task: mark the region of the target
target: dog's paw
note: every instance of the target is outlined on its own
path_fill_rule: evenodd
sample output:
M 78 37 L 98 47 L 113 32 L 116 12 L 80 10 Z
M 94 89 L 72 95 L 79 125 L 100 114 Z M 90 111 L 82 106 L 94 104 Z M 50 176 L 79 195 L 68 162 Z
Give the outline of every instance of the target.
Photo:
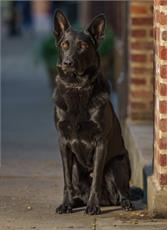
M 73 205 L 64 203 L 62 204 L 56 208 L 56 213 L 60 214 L 67 213 L 72 213 L 72 206 Z
M 99 206 L 97 205 L 87 205 L 85 212 L 86 214 L 93 215 L 99 215 L 101 212 L 101 210 Z
M 129 211 L 130 211 L 134 210 L 134 206 L 130 200 L 128 199 L 122 199 L 121 202 L 121 206 L 124 210 Z

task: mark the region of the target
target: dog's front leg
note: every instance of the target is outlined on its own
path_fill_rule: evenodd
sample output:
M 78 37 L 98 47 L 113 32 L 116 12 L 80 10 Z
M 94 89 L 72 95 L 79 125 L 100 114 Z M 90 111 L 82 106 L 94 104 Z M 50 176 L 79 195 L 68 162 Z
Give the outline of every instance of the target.
M 72 159 L 73 157 L 71 151 L 67 148 L 66 144 L 61 141 L 60 145 L 60 149 L 61 153 L 63 167 L 64 179 L 64 196 L 62 204 L 56 209 L 56 212 L 60 214 L 65 213 L 70 213 L 72 212 L 73 200 L 73 194 L 72 177 Z
M 98 142 L 97 145 L 95 153 L 94 165 L 93 172 L 93 178 L 91 187 L 90 194 L 86 209 L 86 213 L 88 214 L 95 215 L 100 214 L 100 202 L 99 202 L 101 191 L 102 182 L 104 165 L 106 152 L 105 153 L 105 148 L 104 141 L 102 140 Z

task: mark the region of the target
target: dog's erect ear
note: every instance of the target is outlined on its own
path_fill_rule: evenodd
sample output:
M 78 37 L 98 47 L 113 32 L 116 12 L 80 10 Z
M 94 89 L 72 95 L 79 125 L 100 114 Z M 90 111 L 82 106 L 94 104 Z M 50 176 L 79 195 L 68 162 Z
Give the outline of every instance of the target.
M 67 19 L 64 15 L 62 11 L 58 10 L 57 9 L 54 15 L 54 34 L 58 41 L 60 39 L 63 34 L 70 26 L 70 24 Z
M 99 14 L 101 15 L 96 16 L 92 21 L 86 30 L 86 32 L 87 32 L 96 40 L 97 44 L 101 38 L 102 39 L 104 37 L 105 23 L 105 18 L 104 14 Z

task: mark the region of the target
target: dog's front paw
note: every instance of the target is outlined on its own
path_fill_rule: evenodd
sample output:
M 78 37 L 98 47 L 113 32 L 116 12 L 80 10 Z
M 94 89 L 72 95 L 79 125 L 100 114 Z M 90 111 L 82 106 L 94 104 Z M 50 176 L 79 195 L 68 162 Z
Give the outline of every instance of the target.
M 95 215 L 99 215 L 101 212 L 101 210 L 99 206 L 95 205 L 88 205 L 86 208 L 85 212 L 87 213 L 85 214 Z
M 121 202 L 121 206 L 124 210 L 129 211 L 130 211 L 134 210 L 134 206 L 130 200 L 128 199 L 122 199 Z
M 62 204 L 56 208 L 56 213 L 60 214 L 67 213 L 72 213 L 72 205 L 69 203 L 64 203 Z
M 98 193 L 96 192 L 92 192 L 90 195 L 90 197 L 87 204 L 86 211 L 85 209 L 86 214 L 95 215 L 99 215 L 101 212 L 100 208 L 99 203 Z
M 85 212 L 87 213 L 85 214 L 95 215 L 99 215 L 101 212 L 99 204 L 100 203 L 95 200 L 97 199 L 93 199 L 89 201 L 88 202 Z

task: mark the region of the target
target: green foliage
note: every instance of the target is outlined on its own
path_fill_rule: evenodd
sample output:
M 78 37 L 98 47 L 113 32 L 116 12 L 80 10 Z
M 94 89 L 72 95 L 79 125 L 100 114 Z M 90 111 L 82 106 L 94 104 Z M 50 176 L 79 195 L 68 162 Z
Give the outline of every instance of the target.
M 50 38 L 45 38 L 41 43 L 39 52 L 40 57 L 45 63 L 47 67 L 52 69 L 56 68 L 56 64 L 58 59 L 58 51 L 55 44 L 55 40 L 54 37 L 48 37 Z
M 112 50 L 114 47 L 114 35 L 112 30 L 110 26 L 107 26 L 105 30 L 105 34 L 104 38 L 101 42 L 99 48 L 99 52 L 102 57 L 111 54 Z

